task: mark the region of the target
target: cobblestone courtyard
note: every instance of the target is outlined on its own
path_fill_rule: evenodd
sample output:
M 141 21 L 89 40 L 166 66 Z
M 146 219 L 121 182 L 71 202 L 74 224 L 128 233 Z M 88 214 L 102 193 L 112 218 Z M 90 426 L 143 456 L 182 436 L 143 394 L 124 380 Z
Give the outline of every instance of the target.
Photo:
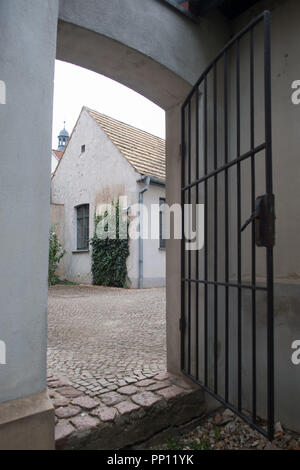
M 181 378 L 166 373 L 165 289 L 129 290 L 88 286 L 56 286 L 49 289 L 48 315 L 48 381 L 49 393 L 55 408 L 55 430 L 56 448 L 80 449 L 78 448 L 117 449 L 149 438 L 172 424 L 176 425 L 199 416 L 203 409 L 201 393 Z
M 166 368 L 165 298 L 165 289 L 159 288 L 140 290 L 129 290 L 88 286 L 57 286 L 49 288 L 48 320 L 48 373 L 62 380 L 66 379 L 76 388 L 93 397 L 143 379 L 150 377 Z

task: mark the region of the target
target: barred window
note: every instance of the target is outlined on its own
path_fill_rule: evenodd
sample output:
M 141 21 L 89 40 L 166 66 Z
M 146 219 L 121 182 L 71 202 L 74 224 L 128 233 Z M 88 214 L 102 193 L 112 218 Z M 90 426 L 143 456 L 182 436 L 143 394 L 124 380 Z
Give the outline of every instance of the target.
M 89 204 L 85 204 L 76 207 L 77 215 L 77 250 L 87 250 L 89 247 Z
M 160 249 L 164 249 L 166 248 L 165 231 L 165 215 L 164 206 L 166 202 L 166 199 L 164 198 L 160 198 L 159 201 L 160 210 L 159 211 L 159 247 Z

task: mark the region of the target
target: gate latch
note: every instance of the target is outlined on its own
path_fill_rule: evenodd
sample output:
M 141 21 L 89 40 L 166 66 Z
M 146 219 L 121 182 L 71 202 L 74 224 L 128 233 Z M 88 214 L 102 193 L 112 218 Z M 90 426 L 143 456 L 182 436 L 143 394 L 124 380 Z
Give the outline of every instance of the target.
M 255 210 L 249 219 L 248 218 L 241 228 L 241 233 L 251 222 L 255 221 L 255 242 L 257 246 L 269 247 L 273 247 L 275 243 L 275 217 L 274 198 L 274 194 L 266 194 L 256 198 L 255 206 Z

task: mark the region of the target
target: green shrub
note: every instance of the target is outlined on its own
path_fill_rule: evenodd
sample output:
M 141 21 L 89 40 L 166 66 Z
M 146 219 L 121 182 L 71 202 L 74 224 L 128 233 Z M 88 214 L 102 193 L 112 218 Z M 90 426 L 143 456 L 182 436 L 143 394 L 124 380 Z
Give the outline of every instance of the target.
M 55 231 L 55 226 L 51 226 L 50 230 L 49 241 L 49 257 L 48 280 L 48 285 L 55 285 L 58 281 L 58 277 L 55 273 L 57 269 L 59 263 L 62 258 L 66 252 L 66 251 L 62 249 L 62 246 L 58 240 L 57 235 Z
M 120 238 L 120 231 L 121 229 L 119 217 L 119 200 L 116 205 L 112 204 L 112 211 L 110 215 L 107 210 L 102 216 L 95 216 L 95 232 L 94 236 L 91 240 L 92 252 L 92 269 L 93 283 L 96 285 L 120 287 L 125 288 L 127 283 L 127 267 L 126 262 L 129 255 L 128 222 L 125 223 L 126 237 Z M 108 237 L 109 223 L 109 219 L 112 220 L 115 218 L 116 233 L 115 238 Z M 101 222 L 103 226 L 103 236 L 98 237 L 96 233 L 98 226 Z

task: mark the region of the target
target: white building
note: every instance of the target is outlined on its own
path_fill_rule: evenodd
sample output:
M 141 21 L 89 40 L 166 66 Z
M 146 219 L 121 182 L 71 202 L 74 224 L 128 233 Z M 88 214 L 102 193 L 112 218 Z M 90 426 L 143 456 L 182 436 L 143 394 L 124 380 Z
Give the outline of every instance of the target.
M 155 227 L 156 237 L 150 239 L 150 222 L 149 224 L 148 239 L 130 239 L 130 254 L 127 259 L 128 283 L 130 287 L 146 287 L 163 286 L 165 282 L 165 242 L 162 237 L 162 218 L 159 207 L 165 200 L 165 144 L 164 140 L 124 123 L 84 107 L 82 111 L 61 159 L 52 178 L 51 211 L 52 223 L 56 223 L 66 253 L 59 274 L 68 280 L 81 283 L 92 283 L 91 266 L 91 248 L 89 242 L 94 233 L 94 216 L 102 211 L 99 207 L 126 196 L 129 220 L 140 222 L 136 205 L 142 200 L 150 215 L 150 207 L 154 204 L 155 217 L 152 221 L 152 231 Z M 144 230 L 146 226 L 146 217 L 142 217 Z

